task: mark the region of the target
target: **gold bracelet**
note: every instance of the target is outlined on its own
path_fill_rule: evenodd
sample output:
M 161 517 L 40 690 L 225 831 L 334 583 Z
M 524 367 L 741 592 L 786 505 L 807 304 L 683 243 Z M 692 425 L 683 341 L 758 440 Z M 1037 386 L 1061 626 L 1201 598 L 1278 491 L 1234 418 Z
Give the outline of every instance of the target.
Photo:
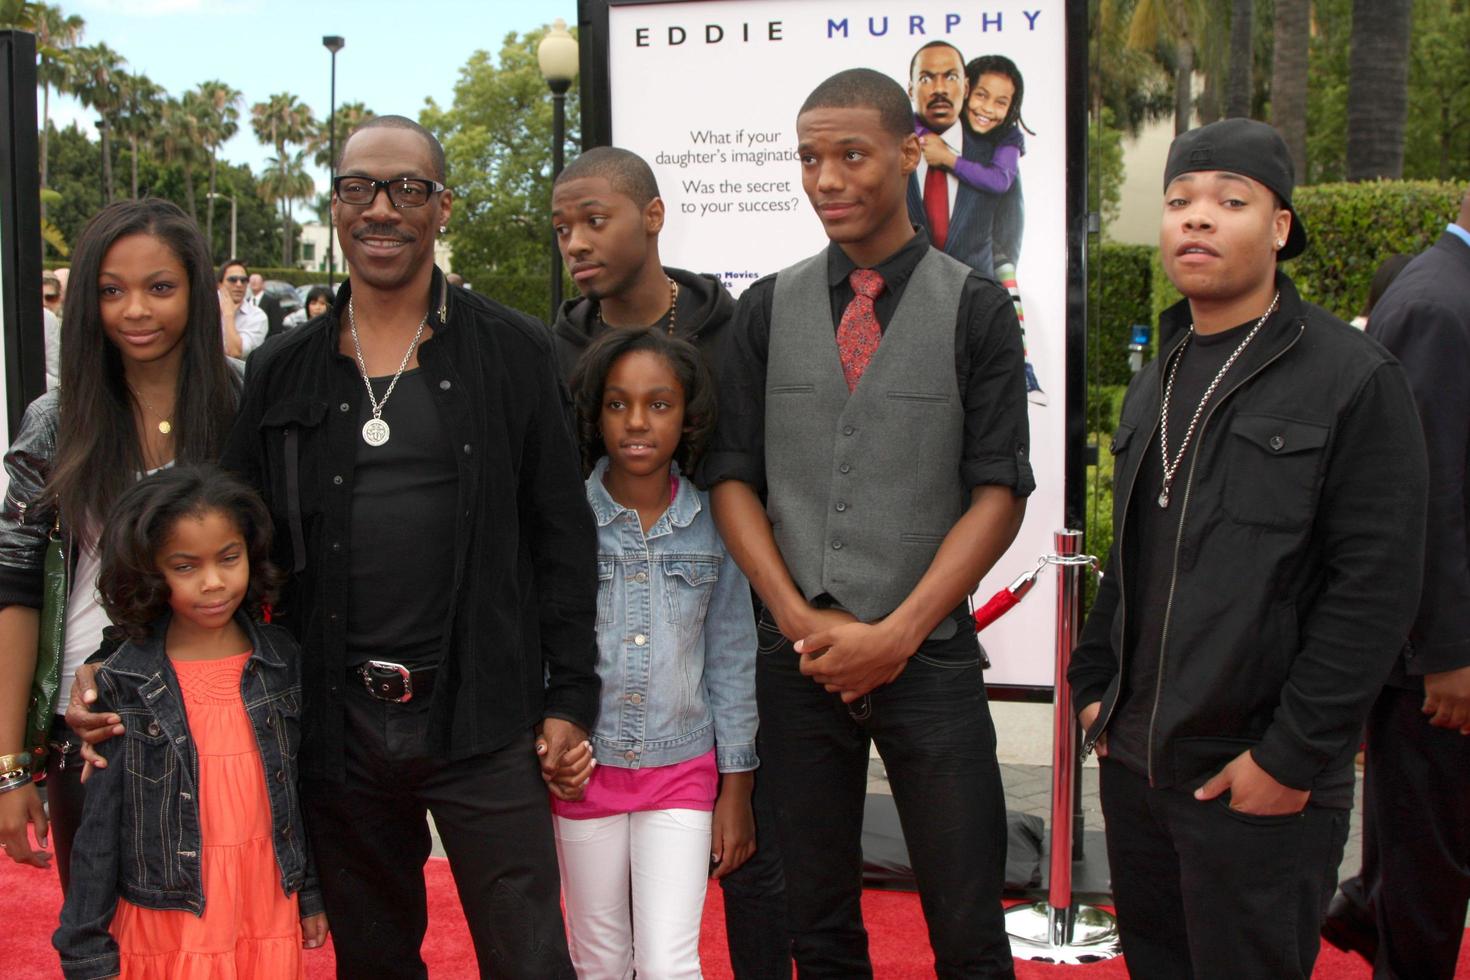
M 33 761 L 33 755 L 29 752 L 24 751 L 17 753 L 0 755 L 0 772 L 22 769 L 29 769 Z

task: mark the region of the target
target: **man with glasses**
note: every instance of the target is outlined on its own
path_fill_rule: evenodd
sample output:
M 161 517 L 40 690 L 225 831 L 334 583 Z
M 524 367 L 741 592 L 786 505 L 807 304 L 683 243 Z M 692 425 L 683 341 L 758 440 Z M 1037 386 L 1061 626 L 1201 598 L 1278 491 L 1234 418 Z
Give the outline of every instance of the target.
M 250 276 L 247 268 L 241 260 L 232 258 L 221 264 L 218 275 L 222 330 L 227 356 L 242 359 L 258 347 L 267 338 L 268 318 L 256 305 L 246 302 L 247 289 Z
M 328 315 L 269 341 L 251 361 L 240 416 L 224 460 L 262 489 L 276 521 L 278 562 L 294 575 L 275 616 L 299 637 L 303 650 L 302 794 L 342 977 L 421 978 L 427 975 L 419 950 L 427 922 L 423 869 L 432 845 L 425 812 L 431 813 L 451 865 L 484 977 L 573 977 L 564 935 L 546 785 L 565 752 L 582 745 L 597 713 L 595 535 L 565 414 L 567 402 L 544 325 L 477 294 L 450 287 L 433 262 L 434 241 L 452 215 L 442 148 L 432 134 L 402 116 L 383 116 L 356 129 L 343 147 L 331 205 L 349 275 Z

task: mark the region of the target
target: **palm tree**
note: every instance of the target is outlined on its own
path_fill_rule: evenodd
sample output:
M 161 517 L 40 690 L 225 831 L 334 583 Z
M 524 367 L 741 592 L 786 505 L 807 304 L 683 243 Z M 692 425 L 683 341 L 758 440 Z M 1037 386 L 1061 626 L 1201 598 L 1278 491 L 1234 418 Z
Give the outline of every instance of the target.
M 1352 69 L 1348 77 L 1347 121 L 1347 179 L 1398 178 L 1402 175 L 1412 0 L 1353 0 L 1350 54 Z
M 1306 131 L 1308 80 L 1308 57 L 1312 0 L 1275 0 L 1274 36 L 1271 89 L 1271 121 L 1281 133 L 1291 157 L 1297 181 L 1305 180 L 1307 175 Z
M 116 125 L 118 132 L 128 138 L 131 155 L 131 197 L 137 199 L 139 191 L 139 158 L 140 142 L 154 130 L 161 116 L 163 103 L 159 100 L 165 93 L 161 86 L 154 83 L 145 75 L 120 72 L 118 78 L 120 96 L 119 115 Z
M 299 151 L 289 156 L 281 155 L 268 159 L 267 166 L 258 183 L 258 191 L 263 200 L 280 205 L 282 220 L 282 267 L 289 267 L 293 264 L 291 203 L 295 200 L 307 199 L 315 192 L 315 184 L 305 169 L 305 151 Z
M 1230 19 L 1229 52 L 1225 106 L 1225 116 L 1230 117 L 1248 117 L 1250 113 L 1252 92 L 1252 72 L 1254 56 L 1253 40 L 1254 28 L 1254 0 L 1233 0 Z
M 59 7 L 46 4 L 32 5 L 38 60 L 37 75 L 43 90 L 43 107 L 40 140 L 40 183 L 43 188 L 47 186 L 49 175 L 49 95 L 53 87 L 60 93 L 68 91 L 71 79 L 71 64 L 69 53 L 80 41 L 84 28 L 84 20 L 78 15 L 65 16 Z M 41 219 L 46 219 L 47 201 L 43 198 L 41 205 Z
M 191 99 L 194 93 L 186 93 L 184 100 L 168 97 L 163 104 L 159 124 L 155 131 L 155 146 L 167 164 L 180 164 L 184 180 L 187 206 L 190 214 L 197 222 L 197 210 L 193 171 L 201 142 L 199 128 L 200 115 Z
M 251 107 L 252 128 L 258 139 L 274 148 L 276 159 L 287 159 L 286 144 L 303 144 L 317 125 L 309 107 L 301 103 L 295 95 L 288 93 L 280 93 L 271 96 L 266 102 L 257 103 Z
M 118 113 L 122 95 L 118 77 L 127 64 L 123 56 L 100 41 L 97 45 L 75 48 L 76 75 L 72 90 L 80 102 L 97 112 L 105 122 L 99 129 L 102 157 L 104 204 L 111 202 L 114 192 L 110 139 L 111 125 Z
M 217 154 L 222 145 L 235 135 L 238 130 L 239 111 L 243 100 L 242 93 L 223 82 L 215 80 L 202 83 L 194 90 L 200 105 L 207 110 L 201 129 L 201 136 L 209 152 L 209 180 L 206 210 L 206 240 L 213 242 L 212 232 L 216 186 Z
M 1139 50 L 1151 50 L 1159 48 L 1172 48 L 1175 62 L 1175 135 L 1188 130 L 1193 109 L 1192 78 L 1195 68 L 1195 51 L 1208 16 L 1201 0 L 1139 0 L 1132 12 L 1128 34 L 1128 45 Z
M 335 128 L 337 136 L 336 147 L 339 151 L 345 138 L 363 123 L 375 118 L 376 114 L 361 102 L 350 102 L 337 107 L 335 115 Z M 332 145 L 331 118 L 321 121 L 316 131 L 307 142 L 307 149 L 313 153 L 313 162 L 318 166 L 332 170 L 335 162 L 331 159 Z

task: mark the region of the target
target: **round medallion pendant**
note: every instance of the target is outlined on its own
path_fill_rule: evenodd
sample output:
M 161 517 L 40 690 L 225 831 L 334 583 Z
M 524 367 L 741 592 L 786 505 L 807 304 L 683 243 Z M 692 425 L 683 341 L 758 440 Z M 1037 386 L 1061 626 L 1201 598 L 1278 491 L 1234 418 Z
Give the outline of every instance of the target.
M 170 434 L 172 429 L 171 423 L 167 420 L 163 420 L 158 423 L 157 428 L 160 433 L 164 435 Z
M 376 447 L 385 444 L 390 439 L 390 429 L 388 424 L 380 418 L 372 418 L 365 422 L 361 430 L 363 439 L 368 445 Z

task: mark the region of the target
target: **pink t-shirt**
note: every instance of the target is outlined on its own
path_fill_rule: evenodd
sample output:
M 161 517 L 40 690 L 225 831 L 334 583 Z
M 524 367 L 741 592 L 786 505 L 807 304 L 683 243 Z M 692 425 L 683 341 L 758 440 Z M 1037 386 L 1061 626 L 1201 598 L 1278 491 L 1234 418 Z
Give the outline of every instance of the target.
M 713 810 L 718 788 L 718 774 L 715 749 L 683 763 L 634 769 L 600 766 L 593 772 L 582 800 L 570 802 L 551 797 L 553 814 L 570 819 L 591 819 L 635 812 L 670 809 Z

